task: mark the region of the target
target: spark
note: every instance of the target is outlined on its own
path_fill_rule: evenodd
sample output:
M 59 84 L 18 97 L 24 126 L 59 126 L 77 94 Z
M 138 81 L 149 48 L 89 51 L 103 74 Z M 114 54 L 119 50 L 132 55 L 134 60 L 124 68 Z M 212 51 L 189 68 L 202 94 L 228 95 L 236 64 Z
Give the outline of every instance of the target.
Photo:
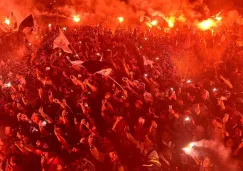
M 80 17 L 78 15 L 74 15 L 73 17 L 73 21 L 77 23 L 80 22 Z

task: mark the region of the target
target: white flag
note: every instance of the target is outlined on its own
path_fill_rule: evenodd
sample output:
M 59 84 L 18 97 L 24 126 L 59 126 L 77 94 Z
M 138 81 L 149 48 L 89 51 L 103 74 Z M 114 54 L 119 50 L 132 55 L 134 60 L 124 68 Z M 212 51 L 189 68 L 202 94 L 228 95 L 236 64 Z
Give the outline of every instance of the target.
M 145 66 L 150 65 L 151 67 L 152 69 L 153 67 L 153 63 L 155 63 L 151 60 L 148 60 L 144 55 L 143 57 L 144 64 Z
M 79 67 L 85 62 L 80 60 L 76 60 L 74 61 L 70 61 L 72 65 L 76 66 L 80 66 Z
M 64 34 L 59 27 L 59 36 L 54 40 L 53 49 L 57 48 L 61 48 L 64 52 L 68 53 L 72 53 L 72 52 L 70 48 L 68 46 L 70 43 L 67 38 L 66 38 Z
M 109 76 L 112 71 L 112 69 L 110 68 L 106 68 L 108 69 L 105 69 L 95 72 L 104 76 Z

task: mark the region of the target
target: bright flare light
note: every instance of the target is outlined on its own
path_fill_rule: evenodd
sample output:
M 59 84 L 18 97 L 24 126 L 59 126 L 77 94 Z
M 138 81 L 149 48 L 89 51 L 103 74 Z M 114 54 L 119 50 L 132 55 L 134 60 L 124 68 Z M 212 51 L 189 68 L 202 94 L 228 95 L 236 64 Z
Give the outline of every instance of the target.
M 191 118 L 187 117 L 186 116 L 185 121 L 190 121 L 190 119 Z
M 5 24 L 10 25 L 10 20 L 7 18 L 5 18 L 4 22 Z
M 124 19 L 123 17 L 118 17 L 119 22 L 121 23 L 125 20 Z
M 173 28 L 175 23 L 175 16 L 174 18 L 173 16 L 168 18 L 164 17 L 164 19 L 165 19 L 167 23 L 169 28 Z
M 154 26 L 158 24 L 158 21 L 156 20 L 154 20 L 150 23 Z
M 208 30 L 216 26 L 216 24 L 214 20 L 210 18 L 208 19 L 203 21 L 198 24 L 198 26 L 201 30 L 205 31 L 203 30 Z
M 74 15 L 73 17 L 73 21 L 77 23 L 80 22 L 80 17 L 78 15 Z
M 193 149 L 192 149 L 195 145 L 195 143 L 193 142 L 191 143 L 187 146 L 188 147 L 183 148 L 183 150 L 186 154 L 190 154 L 191 153 Z

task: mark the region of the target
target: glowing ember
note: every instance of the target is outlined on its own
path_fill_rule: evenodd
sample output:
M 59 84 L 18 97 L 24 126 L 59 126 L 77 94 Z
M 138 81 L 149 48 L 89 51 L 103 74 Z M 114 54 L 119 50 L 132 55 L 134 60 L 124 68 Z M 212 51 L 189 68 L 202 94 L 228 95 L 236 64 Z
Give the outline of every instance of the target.
M 167 23 L 169 28 L 173 28 L 175 23 L 175 17 L 171 16 L 173 17 L 168 18 L 164 17 L 164 19 L 165 19 Z
M 123 17 L 118 17 L 119 22 L 121 23 L 125 20 L 124 19 Z
M 156 25 L 158 24 L 158 21 L 156 20 L 154 20 L 150 23 L 155 26 Z
M 5 18 L 4 22 L 5 24 L 10 25 L 10 20 L 7 18 Z
M 216 26 L 216 24 L 214 20 L 212 19 L 209 19 L 205 20 L 198 24 L 198 27 L 202 30 L 208 30 Z
M 80 17 L 78 15 L 74 15 L 73 17 L 73 21 L 77 23 L 80 22 Z

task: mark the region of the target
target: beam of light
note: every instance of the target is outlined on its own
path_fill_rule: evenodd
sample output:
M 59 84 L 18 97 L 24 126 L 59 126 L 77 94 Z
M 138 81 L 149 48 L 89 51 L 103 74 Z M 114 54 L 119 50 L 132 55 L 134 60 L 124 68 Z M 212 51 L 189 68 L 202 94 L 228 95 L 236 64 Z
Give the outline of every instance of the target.
M 78 15 L 74 15 L 73 17 L 73 21 L 77 23 L 80 22 L 80 17 Z
M 7 18 L 5 18 L 4 22 L 5 24 L 10 25 L 11 21 Z
M 175 17 L 171 16 L 173 17 L 166 18 L 168 17 L 164 17 L 164 18 L 167 23 L 169 28 L 173 28 L 175 23 Z
M 124 18 L 121 16 L 122 17 L 118 17 L 118 21 L 121 23 L 124 22 Z
M 216 26 L 216 24 L 214 20 L 210 18 L 208 19 L 203 21 L 199 23 L 198 22 L 198 27 L 202 30 L 204 31 L 207 30 L 211 29 Z

